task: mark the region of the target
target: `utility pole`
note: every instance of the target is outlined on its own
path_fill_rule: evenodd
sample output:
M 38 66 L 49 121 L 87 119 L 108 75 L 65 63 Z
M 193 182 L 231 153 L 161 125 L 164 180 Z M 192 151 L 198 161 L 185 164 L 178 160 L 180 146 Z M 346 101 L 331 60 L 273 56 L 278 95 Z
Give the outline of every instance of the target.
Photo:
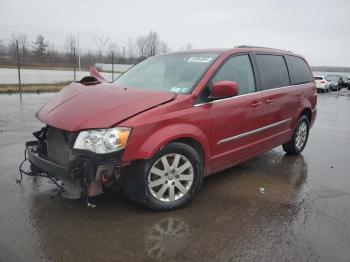
M 114 79 L 114 51 L 112 51 L 112 83 Z
M 77 45 L 78 51 L 77 49 L 78 53 L 78 67 L 80 72 L 81 70 L 81 65 L 80 50 L 80 45 L 79 34 L 78 32 L 78 36 L 77 40 L 78 38 Z
M 16 40 L 16 59 L 18 71 L 18 77 L 19 87 L 20 99 L 22 99 L 22 88 L 21 79 L 20 64 L 20 60 L 19 47 L 18 40 Z
M 74 46 L 73 53 L 73 59 L 74 73 L 74 81 L 76 81 L 76 49 Z

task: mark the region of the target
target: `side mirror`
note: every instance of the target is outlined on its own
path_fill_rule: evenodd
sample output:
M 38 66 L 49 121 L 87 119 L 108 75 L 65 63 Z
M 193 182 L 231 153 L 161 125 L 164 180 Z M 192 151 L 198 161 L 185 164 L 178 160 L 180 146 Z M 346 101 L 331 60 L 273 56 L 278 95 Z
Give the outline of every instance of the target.
M 236 96 L 238 93 L 238 86 L 237 82 L 229 81 L 220 81 L 218 82 L 217 82 L 212 85 L 211 98 L 214 99 L 231 97 Z

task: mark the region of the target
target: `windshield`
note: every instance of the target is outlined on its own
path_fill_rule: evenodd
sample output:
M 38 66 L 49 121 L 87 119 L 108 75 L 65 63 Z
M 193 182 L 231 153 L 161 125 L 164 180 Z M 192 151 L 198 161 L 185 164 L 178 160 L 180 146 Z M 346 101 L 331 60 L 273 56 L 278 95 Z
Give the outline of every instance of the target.
M 127 71 L 114 81 L 115 85 L 125 86 L 143 89 L 152 89 L 162 91 L 168 91 L 178 93 L 190 93 L 194 87 L 213 62 L 214 62 L 219 55 L 219 53 L 204 52 L 186 52 L 182 53 L 177 53 L 162 55 L 151 57 L 136 65 L 134 67 Z
M 323 77 L 314 77 L 315 80 L 323 80 Z

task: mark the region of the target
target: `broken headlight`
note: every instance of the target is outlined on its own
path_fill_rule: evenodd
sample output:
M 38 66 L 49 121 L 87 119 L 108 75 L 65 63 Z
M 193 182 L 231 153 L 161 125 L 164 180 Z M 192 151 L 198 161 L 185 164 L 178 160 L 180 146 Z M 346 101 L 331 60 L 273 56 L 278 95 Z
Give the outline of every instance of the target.
M 88 150 L 100 154 L 108 153 L 117 151 L 123 149 L 126 145 L 132 128 L 122 127 L 115 127 L 117 128 L 103 129 L 89 130 L 81 131 L 78 136 L 74 144 L 74 149 L 79 149 Z

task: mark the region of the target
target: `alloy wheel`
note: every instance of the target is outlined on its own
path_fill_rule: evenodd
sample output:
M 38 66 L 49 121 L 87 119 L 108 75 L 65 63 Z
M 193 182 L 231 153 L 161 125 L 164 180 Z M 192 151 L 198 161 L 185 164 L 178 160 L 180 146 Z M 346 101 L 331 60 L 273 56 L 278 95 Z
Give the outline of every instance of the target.
M 164 202 L 170 202 L 175 201 L 181 198 L 188 193 L 193 183 L 194 175 L 194 169 L 191 162 L 183 155 L 176 153 L 164 155 L 155 161 L 149 172 L 148 177 L 148 186 L 149 190 L 154 197 L 158 200 Z
M 298 127 L 296 135 L 295 144 L 299 151 L 300 150 L 303 148 L 303 147 L 305 143 L 307 138 L 307 134 L 308 130 L 307 125 L 305 122 L 301 122 L 299 126 Z

